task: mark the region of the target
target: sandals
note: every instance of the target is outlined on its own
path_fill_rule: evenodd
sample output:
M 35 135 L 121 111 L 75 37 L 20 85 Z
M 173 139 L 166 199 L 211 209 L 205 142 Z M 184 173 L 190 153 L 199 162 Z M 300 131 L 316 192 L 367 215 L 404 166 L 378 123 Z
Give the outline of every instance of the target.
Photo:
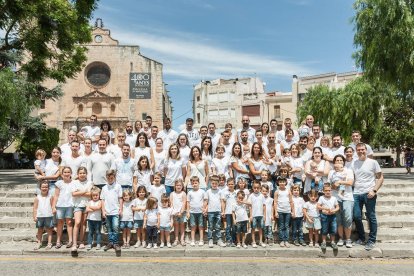
M 174 247 L 178 245 L 178 240 L 175 240 L 173 243 L 173 245 Z
M 45 250 L 49 250 L 52 249 L 53 245 L 50 243 L 46 245 L 48 246 L 45 247 Z
M 182 239 L 181 244 L 182 246 L 186 246 L 186 242 L 183 240 Z
M 73 242 L 72 241 L 70 242 L 67 244 L 66 243 L 66 248 L 71 248 L 73 246 Z
M 42 244 L 41 243 L 37 243 L 35 247 L 34 246 L 34 250 L 39 250 L 41 248 Z
M 81 243 L 78 248 L 81 249 L 85 249 L 85 245 L 82 243 Z
M 55 248 L 58 249 L 59 249 L 63 246 L 62 245 L 61 243 L 56 243 L 56 244 Z

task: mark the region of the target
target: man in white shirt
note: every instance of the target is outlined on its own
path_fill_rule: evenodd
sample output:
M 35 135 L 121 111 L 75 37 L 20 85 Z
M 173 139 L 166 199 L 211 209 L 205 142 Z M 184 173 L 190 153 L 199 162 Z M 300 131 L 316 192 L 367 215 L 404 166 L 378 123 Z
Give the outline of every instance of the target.
M 77 176 L 77 170 L 82 166 L 86 167 L 86 163 L 85 159 L 79 152 L 80 147 L 80 143 L 77 141 L 72 141 L 71 144 L 71 154 L 68 156 L 63 156 L 61 166 L 64 167 L 70 167 L 72 171 L 72 179 L 75 179 Z
M 156 145 L 156 141 L 158 134 L 158 127 L 156 126 L 152 126 L 151 129 L 151 135 L 148 139 L 149 144 L 152 149 L 155 149 Z
M 285 128 L 279 131 L 277 131 L 276 136 L 277 142 L 280 143 L 284 140 L 286 139 L 285 132 L 286 134 L 286 130 L 291 129 L 293 130 L 294 136 L 293 134 L 293 139 L 295 142 L 296 144 L 299 140 L 299 135 L 297 131 L 292 129 L 292 122 L 290 118 L 285 118 L 284 123 Z
M 111 151 L 114 156 L 115 159 L 121 158 L 122 156 L 122 148 L 125 143 L 126 135 L 124 131 L 122 130 L 118 132 L 117 139 L 118 144 L 113 146 Z
M 132 122 L 127 122 L 125 126 L 126 132 L 126 136 L 125 143 L 131 145 L 129 146 L 133 149 L 135 146 L 137 138 L 137 135 L 133 133 L 133 126 Z
M 309 150 L 307 146 L 308 146 L 308 137 L 306 136 L 302 136 L 304 137 L 300 137 L 299 144 L 300 149 L 301 147 L 301 157 L 304 163 L 305 163 L 312 158 L 312 150 Z
M 181 131 L 181 133 L 186 134 L 188 138 L 190 145 L 190 147 L 194 146 L 196 141 L 199 139 L 199 132 L 194 129 L 193 128 L 193 124 L 194 120 L 191 118 L 187 118 L 186 121 L 186 128 Z
M 353 162 L 351 167 L 354 172 L 355 177 L 354 178 L 354 218 L 359 238 L 356 242 L 356 244 L 363 244 L 365 240 L 365 232 L 362 220 L 362 209 L 365 204 L 366 214 L 370 229 L 368 241 L 365 247 L 366 250 L 370 250 L 375 247 L 377 232 L 377 222 L 375 210 L 378 190 L 381 188 L 384 178 L 380 167 L 377 161 L 373 159 L 367 158 L 367 146 L 363 143 L 358 143 L 356 147 L 358 159 Z
M 255 139 L 255 134 L 256 130 L 254 128 L 250 127 L 250 121 L 249 116 L 246 116 L 246 115 L 242 117 L 242 128 L 237 131 L 239 141 L 240 139 L 241 141 L 241 131 L 245 130 L 248 134 L 248 140 L 250 143 L 254 143 Z
M 242 129 L 240 136 L 240 142 L 241 146 L 242 154 L 243 159 L 248 160 L 246 159 L 250 158 L 252 145 L 253 144 L 248 141 L 248 135 L 247 131 L 243 130 Z
M 334 134 L 334 135 L 332 138 L 333 145 L 331 149 L 329 154 L 323 154 L 323 159 L 328 161 L 332 163 L 335 156 L 339 154 L 345 157 L 345 153 L 344 152 L 345 148 L 346 147 L 342 146 L 342 137 L 338 134 Z
M 84 130 L 86 130 L 86 133 L 83 133 L 82 131 L 78 133 L 78 136 L 83 140 L 86 138 L 90 138 L 92 141 L 92 150 L 96 150 L 95 149 L 97 145 L 97 142 L 100 138 L 100 132 L 101 134 L 100 128 L 97 124 L 97 116 L 95 115 L 91 115 L 90 120 L 90 125 L 82 128 Z
M 88 180 L 93 182 L 96 187 L 97 185 L 100 189 L 108 183 L 106 177 L 106 172 L 113 167 L 114 157 L 112 153 L 107 152 L 107 141 L 104 139 L 100 139 L 98 142 L 98 147 L 99 151 L 97 154 L 96 152 L 91 155 L 88 161 L 87 169 L 88 171 Z
M 361 143 L 361 139 L 362 137 L 360 131 L 356 130 L 355 129 L 352 133 L 351 138 L 353 142 L 348 146 L 351 146 L 354 150 L 354 159 L 357 159 L 358 157 L 356 150 L 356 145 L 359 143 Z M 373 151 L 370 145 L 366 144 L 365 143 L 367 150 L 367 157 L 373 159 Z
M 61 156 L 62 159 L 66 157 L 69 157 L 72 153 L 71 147 L 71 143 L 72 141 L 76 141 L 76 132 L 73 130 L 69 130 L 68 135 L 68 143 L 62 144 L 60 147 L 62 153 Z M 80 144 L 79 152 L 81 155 L 84 151 L 84 145 L 82 144 Z
M 170 145 L 176 143 L 178 137 L 178 133 L 174 130 L 171 127 L 171 122 L 170 118 L 165 118 L 164 121 L 164 129 L 158 133 L 158 138 L 159 138 L 163 139 L 163 143 L 164 149 L 168 150 Z
M 233 143 L 230 143 L 231 133 L 231 131 L 225 130 L 222 134 L 222 143 L 225 149 L 225 151 L 224 156 L 230 158 L 232 153 L 232 151 Z
M 314 124 L 312 128 L 312 132 L 315 139 L 315 146 L 320 146 L 321 130 L 319 125 Z
M 199 139 L 196 141 L 195 141 L 193 146 L 197 146 L 201 148 L 200 149 L 202 148 L 201 144 L 203 139 L 208 136 L 208 130 L 207 126 L 201 126 L 199 132 Z
M 221 135 L 215 132 L 216 128 L 215 123 L 209 123 L 208 126 L 208 136 L 211 138 L 212 142 L 212 149 L 214 153 L 216 148 L 219 142 Z
M 276 119 L 272 119 L 270 122 L 270 128 L 269 133 L 271 132 L 275 134 L 276 136 L 277 131 L 277 127 L 278 123 Z
M 135 168 L 134 163 L 135 165 L 135 161 L 130 156 L 130 148 L 129 144 L 124 144 L 122 147 L 122 156 L 119 158 L 115 159 L 113 169 L 117 170 L 116 171 L 116 179 L 117 183 L 121 185 L 124 190 L 127 189 L 131 191 L 132 191 L 132 187 Z

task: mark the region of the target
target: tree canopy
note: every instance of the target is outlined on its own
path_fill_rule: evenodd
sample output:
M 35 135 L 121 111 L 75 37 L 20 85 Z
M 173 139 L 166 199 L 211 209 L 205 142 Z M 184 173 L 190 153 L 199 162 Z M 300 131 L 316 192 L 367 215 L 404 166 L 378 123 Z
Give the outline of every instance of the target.
M 89 22 L 98 0 L 39 0 L 35 1 L 13 0 L 0 0 L 0 84 L 0 140 L 0 152 L 9 146 L 15 139 L 23 136 L 26 130 L 33 126 L 44 128 L 40 117 L 33 115 L 33 110 L 40 107 L 42 99 L 58 99 L 62 95 L 58 83 L 63 83 L 68 78 L 72 78 L 81 69 L 86 59 L 86 48 L 81 45 L 91 41 L 91 30 Z M 51 79 L 56 81 L 58 85 L 52 88 L 46 88 L 41 83 L 47 79 Z
M 355 26 L 354 44 L 358 48 L 354 55 L 356 63 L 364 72 L 365 76 L 369 79 L 371 83 L 384 82 L 396 87 L 400 94 L 405 97 L 409 96 L 413 96 L 414 80 L 413 76 L 414 74 L 414 2 L 411 0 L 358 0 L 353 4 L 356 14 L 353 19 Z

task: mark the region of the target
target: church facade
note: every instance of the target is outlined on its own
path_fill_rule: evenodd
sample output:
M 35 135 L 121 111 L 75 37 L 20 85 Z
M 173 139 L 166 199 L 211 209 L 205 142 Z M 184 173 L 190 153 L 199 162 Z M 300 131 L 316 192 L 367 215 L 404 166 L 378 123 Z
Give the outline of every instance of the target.
M 69 79 L 61 86 L 64 94 L 58 101 L 47 100 L 38 112 L 47 114 L 43 121 L 50 127 L 59 128 L 61 142 L 65 141 L 69 129 L 75 125 L 79 129 L 83 126 L 89 124 L 88 120 L 92 114 L 98 115 L 98 123 L 103 120 L 109 120 L 114 131 L 123 127 L 127 121 L 144 121 L 147 115 L 151 116 L 155 125 L 162 129 L 163 118 L 172 116 L 171 100 L 166 91 L 166 85 L 163 80 L 163 64 L 140 54 L 140 46 L 120 45 L 118 41 L 111 37 L 110 30 L 103 28 L 102 20 L 98 19 L 92 33 L 92 43 L 85 45 L 88 50 L 87 55 L 87 60 L 83 69 L 75 78 Z M 56 83 L 49 80 L 44 84 L 49 87 L 54 87 Z

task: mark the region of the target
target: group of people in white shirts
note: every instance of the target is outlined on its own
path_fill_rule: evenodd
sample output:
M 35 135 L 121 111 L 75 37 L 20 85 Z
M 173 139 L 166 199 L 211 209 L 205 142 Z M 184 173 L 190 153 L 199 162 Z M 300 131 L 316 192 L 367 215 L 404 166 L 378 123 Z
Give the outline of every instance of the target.
M 152 124 L 152 118 L 148 115 L 144 124 L 129 122 L 115 134 L 108 121 L 101 122 L 101 127 L 96 126 L 97 117 L 92 115 L 90 126 L 82 128 L 79 132 L 71 129 L 68 134 L 68 142 L 52 150 L 50 160 L 41 154 L 37 157 L 35 178 L 41 183 L 35 201 L 34 216 L 38 229 L 38 243 L 35 248 L 40 248 L 43 228 L 51 235 L 50 229 L 56 224 L 58 237 L 56 247 L 61 248 L 62 229 L 65 222 L 68 230 L 68 248 L 75 250 L 85 248 L 84 240 L 87 220 L 89 230 L 86 248 L 92 249 L 94 233 L 98 250 L 101 246 L 100 223 L 105 218 L 109 241 L 105 249 L 121 250 L 117 235 L 120 227 L 123 233 L 123 248 L 130 248 L 131 229 L 136 229 L 137 241 L 134 246 L 150 248 L 158 247 L 157 232 L 161 235 L 160 247 L 186 245 L 184 234 L 186 221 L 191 231 L 190 246 L 196 246 L 195 235 L 199 229 L 199 246 L 204 245 L 203 230 L 207 224 L 209 246 L 213 247 L 215 238 L 219 246 L 247 247 L 245 240 L 247 232 L 251 233 L 252 247 L 264 247 L 275 242 L 274 233 L 277 220 L 278 243 L 282 247 L 290 247 L 291 242 L 297 246 L 306 245 L 302 229 L 304 223 L 309 232 L 309 246 L 318 246 L 326 250 L 328 233 L 334 250 L 340 246 L 365 243 L 365 234 L 362 222 L 362 206 L 365 205 L 370 228 L 369 237 L 364 249 L 370 250 L 375 247 L 377 223 L 375 213 L 376 194 L 382 185 L 383 179 L 380 167 L 374 159 L 371 147 L 361 142 L 361 133 L 355 130 L 352 135 L 352 142 L 347 148 L 342 145 L 342 137 L 338 134 L 323 136 L 320 126 L 314 124 L 314 117 L 309 115 L 297 130 L 293 129 L 291 119 L 284 119 L 284 129 L 278 130 L 278 123 L 275 119 L 263 124 L 256 130 L 250 126 L 249 116 L 242 117 L 242 128 L 233 133 L 232 124 L 226 124 L 225 131 L 217 134 L 215 124 L 211 123 L 197 130 L 193 129 L 193 119 L 187 118 L 185 128 L 180 134 L 171 128 L 171 120 L 166 117 L 162 131 Z M 351 238 L 351 227 L 354 219 L 359 237 L 353 244 Z M 222 222 L 227 234 L 221 238 Z M 174 242 L 170 242 L 170 233 L 174 231 Z M 319 231 L 322 235 L 322 241 L 319 245 Z M 51 248 L 51 237 L 49 241 L 46 249 Z

